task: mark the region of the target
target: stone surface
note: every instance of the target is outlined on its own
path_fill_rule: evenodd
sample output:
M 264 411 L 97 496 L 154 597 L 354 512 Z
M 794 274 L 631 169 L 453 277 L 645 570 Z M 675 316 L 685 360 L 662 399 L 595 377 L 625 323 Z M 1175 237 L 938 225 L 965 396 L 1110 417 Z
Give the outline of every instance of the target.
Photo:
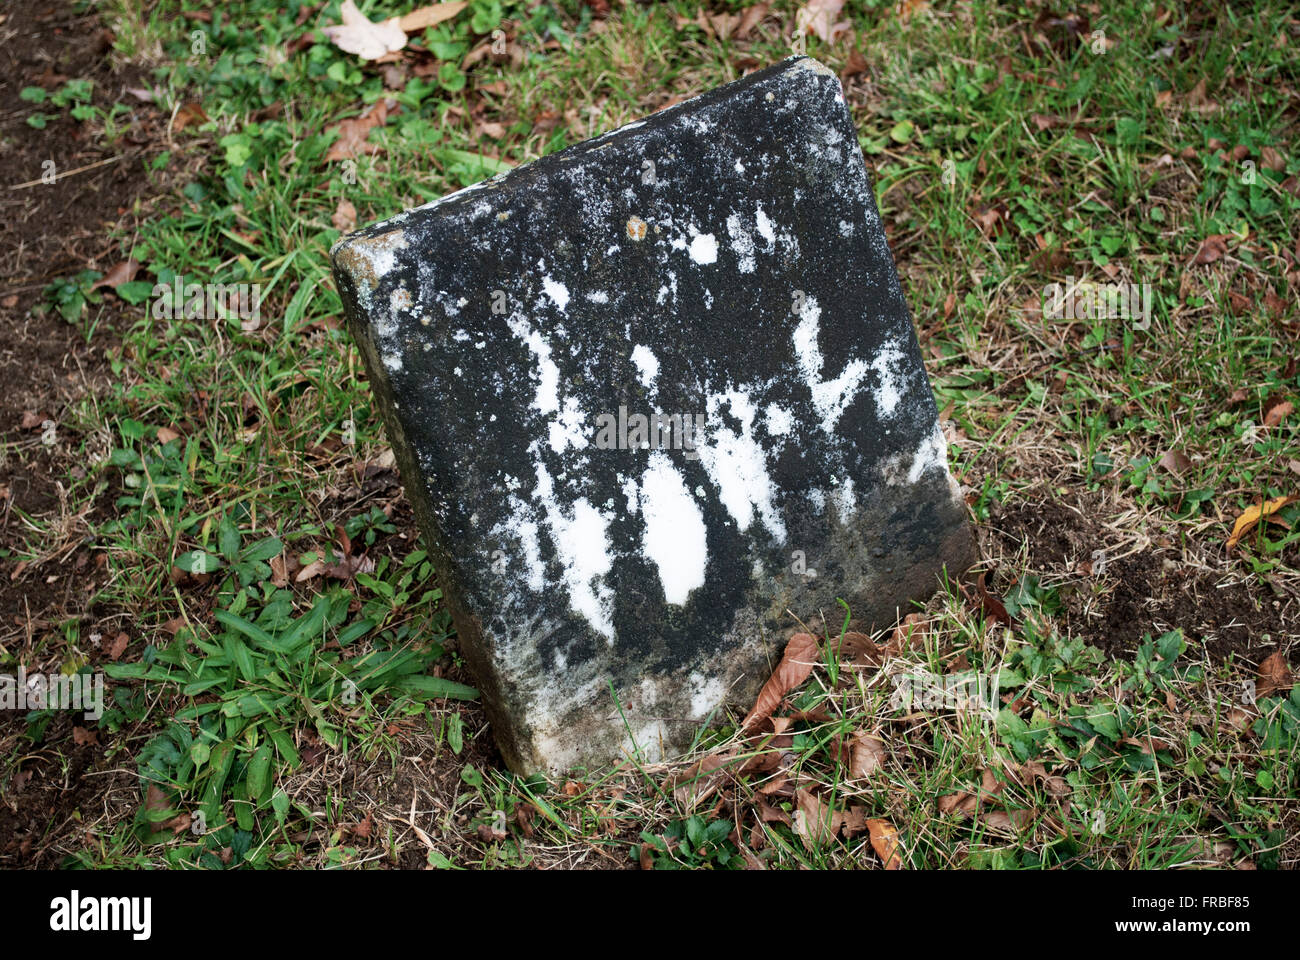
M 605 763 L 636 749 L 645 761 L 682 749 L 725 700 L 748 707 L 799 617 L 842 621 L 841 596 L 864 625 L 890 626 L 911 601 L 932 594 L 945 563 L 953 574 L 968 566 L 971 546 L 963 506 L 950 479 L 935 404 L 838 79 L 815 60 L 797 58 L 349 236 L 332 250 L 336 278 L 402 473 L 505 760 L 520 773 Z

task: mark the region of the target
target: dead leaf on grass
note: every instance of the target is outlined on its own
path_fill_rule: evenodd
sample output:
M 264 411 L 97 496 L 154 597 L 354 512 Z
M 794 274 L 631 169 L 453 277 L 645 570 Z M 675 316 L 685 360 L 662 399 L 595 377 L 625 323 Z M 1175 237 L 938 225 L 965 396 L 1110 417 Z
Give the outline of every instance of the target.
M 376 153 L 380 149 L 377 145 L 368 143 L 367 138 L 371 130 L 385 123 L 388 115 L 388 108 L 384 100 L 378 100 L 369 111 L 359 117 L 346 119 L 340 122 L 335 128 L 340 136 L 331 146 L 325 157 L 326 163 Z
M 355 54 L 364 60 L 376 60 L 388 53 L 400 50 L 406 45 L 407 38 L 399 17 L 393 17 L 379 23 L 372 22 L 360 12 L 353 0 L 344 0 L 340 9 L 342 24 L 323 27 L 322 31 L 331 42 L 345 52 Z
M 1226 548 L 1230 550 L 1237 546 L 1242 537 L 1262 519 L 1266 519 L 1298 498 L 1294 496 L 1282 496 L 1253 506 L 1244 511 L 1236 520 L 1232 531 L 1226 543 Z
M 1192 259 L 1192 263 L 1198 265 L 1210 264 L 1218 260 L 1228 253 L 1226 242 L 1228 235 L 1219 234 L 1207 236 L 1200 244 Z
M 1276 693 L 1284 692 L 1293 686 L 1293 678 L 1288 664 L 1281 651 L 1277 651 L 1265 659 L 1259 666 L 1256 690 L 1257 699 L 1269 697 Z
M 899 831 L 889 821 L 882 819 L 868 819 L 867 826 L 873 848 L 884 863 L 885 870 L 903 870 L 903 864 L 899 848 Z
M 1264 426 L 1269 427 L 1275 427 L 1281 424 L 1284 419 L 1294 412 L 1294 405 L 1288 401 L 1284 401 L 1275 405 L 1268 410 L 1264 418 Z
M 133 259 L 129 258 L 116 264 L 99 280 L 92 284 L 91 291 L 105 286 L 114 289 L 133 280 L 140 269 L 141 264 Z
M 811 673 L 819 658 L 817 640 L 809 633 L 797 633 L 788 641 L 782 659 L 760 692 L 753 707 L 743 722 L 743 729 L 749 730 L 762 720 L 771 716 L 785 695 L 802 684 Z
M 399 18 L 399 24 L 402 30 L 407 33 L 413 33 L 420 32 L 429 27 L 455 17 L 467 7 L 467 2 L 447 2 L 421 7 Z
M 1180 475 L 1192 467 L 1192 462 L 1188 456 L 1181 451 L 1171 450 L 1163 455 L 1158 462 L 1158 466 L 1175 475 Z
M 853 735 L 850 750 L 849 770 L 851 779 L 858 779 L 868 777 L 883 766 L 887 756 L 883 741 L 862 731 L 858 731 Z
M 346 199 L 341 199 L 331 219 L 332 225 L 337 229 L 345 233 L 349 232 L 355 229 L 357 221 L 357 212 L 353 203 Z
M 812 851 L 833 841 L 844 826 L 844 814 L 828 805 L 804 788 L 798 788 L 797 793 L 797 806 L 793 826 L 794 832 L 799 835 L 806 848 Z
M 838 37 L 851 29 L 851 24 L 847 21 L 835 21 L 843 6 L 843 0 L 811 0 L 796 12 L 796 30 L 797 34 L 810 33 L 814 34 L 827 44 L 833 44 Z

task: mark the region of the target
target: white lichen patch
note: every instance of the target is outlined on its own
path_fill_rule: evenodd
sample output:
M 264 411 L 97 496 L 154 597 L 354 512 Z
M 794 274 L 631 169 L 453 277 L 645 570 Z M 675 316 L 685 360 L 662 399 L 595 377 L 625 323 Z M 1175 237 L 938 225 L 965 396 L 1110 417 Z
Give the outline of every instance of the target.
M 698 450 L 701 461 L 724 507 L 742 532 L 749 530 L 757 516 L 771 535 L 779 542 L 785 542 L 787 535 L 785 524 L 776 506 L 776 487 L 770 476 L 763 447 L 755 437 L 753 428 L 756 410 L 745 390 L 733 389 L 708 396 L 707 400 L 708 422 L 707 440 Z M 741 423 L 738 432 L 723 421 L 722 410 L 724 403 L 729 413 Z
M 718 247 L 715 236 L 711 233 L 697 233 L 694 227 L 691 228 L 692 238 L 689 245 L 689 254 L 693 262 L 700 265 L 711 265 L 717 261 Z
M 666 602 L 679 605 L 686 603 L 692 590 L 704 586 L 707 563 L 707 533 L 702 512 L 692 497 L 681 475 L 664 452 L 656 451 L 649 456 L 649 464 L 642 476 L 638 498 L 643 519 L 642 552 L 657 567 Z
M 651 350 L 645 345 L 637 344 L 632 351 L 631 358 L 638 371 L 638 378 L 644 387 L 650 389 L 654 387 L 654 383 L 659 371 L 659 361 Z
M 812 396 L 812 402 L 820 418 L 820 427 L 828 434 L 833 433 L 844 410 L 858 393 L 869 369 L 868 364 L 859 357 L 849 361 L 839 376 L 832 380 L 822 379 L 822 372 L 825 362 L 818 342 L 821 311 L 816 299 L 806 293 L 797 307 L 800 321 L 792 335 L 793 344 L 800 373 Z
M 569 303 L 570 295 L 566 286 L 562 283 L 555 280 L 549 276 L 545 276 L 542 281 L 544 291 L 549 298 L 561 312 L 565 312 Z
M 754 242 L 748 230 L 745 229 L 738 214 L 733 213 L 728 216 L 726 223 L 732 251 L 736 254 L 738 261 L 737 269 L 742 273 L 751 273 L 755 271 Z
M 876 407 L 882 417 L 889 418 L 894 416 L 907 388 L 907 379 L 903 372 L 905 357 L 899 345 L 895 343 L 884 344 L 872 360 L 871 367 L 878 380 L 875 396 Z

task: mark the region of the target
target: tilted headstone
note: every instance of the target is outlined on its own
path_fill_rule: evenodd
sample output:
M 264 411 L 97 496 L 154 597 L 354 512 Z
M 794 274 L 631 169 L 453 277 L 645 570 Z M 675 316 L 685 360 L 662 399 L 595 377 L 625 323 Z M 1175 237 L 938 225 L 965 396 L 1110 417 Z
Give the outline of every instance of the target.
M 842 621 L 844 597 L 856 619 L 883 629 L 936 588 L 945 563 L 954 575 L 970 564 L 971 543 L 962 502 L 950 477 L 934 400 L 838 79 L 814 59 L 797 58 L 343 238 L 332 251 L 335 276 L 404 480 L 503 756 L 519 773 L 602 764 L 635 751 L 644 762 L 682 750 L 727 701 L 747 708 L 781 652 L 797 617 Z

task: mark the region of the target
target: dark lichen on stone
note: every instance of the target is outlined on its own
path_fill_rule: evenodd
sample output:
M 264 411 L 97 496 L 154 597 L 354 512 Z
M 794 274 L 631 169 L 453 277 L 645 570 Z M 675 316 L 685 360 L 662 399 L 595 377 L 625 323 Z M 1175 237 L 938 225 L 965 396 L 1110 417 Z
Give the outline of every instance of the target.
M 945 563 L 954 573 L 971 559 L 965 512 L 949 475 L 933 397 L 838 79 L 817 62 L 800 57 L 346 237 L 331 251 L 337 281 L 403 476 L 504 756 L 518 772 L 604 762 L 637 748 L 646 759 L 679 750 L 725 700 L 748 705 L 799 616 L 838 616 L 842 596 L 860 621 L 886 628 L 911 601 L 932 594 Z M 705 418 L 695 449 L 658 446 L 606 449 L 599 429 L 621 413 Z

